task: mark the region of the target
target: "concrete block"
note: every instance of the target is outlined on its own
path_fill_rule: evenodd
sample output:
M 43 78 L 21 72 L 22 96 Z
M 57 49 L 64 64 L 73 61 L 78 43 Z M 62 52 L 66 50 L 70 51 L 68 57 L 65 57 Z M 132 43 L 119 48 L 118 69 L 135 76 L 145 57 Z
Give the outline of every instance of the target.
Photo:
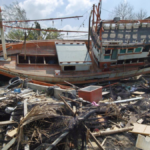
M 58 99 L 60 99 L 59 95 L 63 95 L 63 93 L 65 93 L 65 97 L 68 97 L 68 93 L 73 94 L 71 95 L 76 95 L 76 93 L 77 95 L 76 90 L 72 89 L 67 89 L 55 88 L 54 91 L 54 97 Z
M 27 87 L 34 90 L 43 91 L 47 92 L 47 90 L 49 86 L 45 86 L 37 84 L 31 83 L 27 83 Z

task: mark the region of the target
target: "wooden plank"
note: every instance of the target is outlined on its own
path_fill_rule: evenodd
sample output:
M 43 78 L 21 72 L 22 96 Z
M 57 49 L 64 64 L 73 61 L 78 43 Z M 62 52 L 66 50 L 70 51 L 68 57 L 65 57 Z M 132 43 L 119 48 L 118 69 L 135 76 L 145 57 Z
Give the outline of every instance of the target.
M 147 137 L 140 135 L 139 134 L 136 142 L 136 147 L 144 150 L 149 150 L 150 148 L 150 137 Z
M 150 126 L 142 124 L 134 123 L 134 127 L 132 131 L 129 132 L 133 133 L 146 135 L 150 135 Z
M 9 131 L 8 131 L 6 135 L 10 137 L 14 137 L 18 132 L 18 128 L 13 129 L 15 130 Z
M 0 126 L 2 126 L 12 124 L 18 124 L 18 122 L 12 121 L 2 121 L 1 123 L 0 121 Z
M 27 100 L 29 99 L 25 99 L 24 102 L 24 116 L 26 116 L 28 111 L 27 106 Z
M 106 95 L 110 93 L 111 92 L 102 92 L 102 95 Z
M 136 91 L 132 93 L 134 94 L 141 95 L 145 94 L 145 92 L 142 92 Z
M 28 112 L 27 104 L 27 100 L 29 99 L 25 99 L 24 102 L 24 116 L 26 116 Z M 30 148 L 29 144 L 27 144 L 24 146 L 24 150 L 30 150 Z M 25 140 L 28 140 L 28 137 L 25 137 Z
M 5 145 L 6 146 L 1 149 L 3 150 L 7 150 L 15 143 L 16 139 L 17 138 L 13 138 L 10 142 Z

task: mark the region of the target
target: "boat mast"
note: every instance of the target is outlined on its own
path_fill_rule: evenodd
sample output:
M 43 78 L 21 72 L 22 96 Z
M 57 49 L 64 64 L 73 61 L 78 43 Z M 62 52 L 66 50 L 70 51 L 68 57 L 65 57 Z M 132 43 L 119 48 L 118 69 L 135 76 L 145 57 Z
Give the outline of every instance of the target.
M 5 42 L 4 33 L 2 22 L 2 14 L 1 13 L 2 11 L 0 6 L 0 30 L 2 43 L 3 52 L 3 56 L 6 61 L 7 59 L 7 55 L 6 46 Z

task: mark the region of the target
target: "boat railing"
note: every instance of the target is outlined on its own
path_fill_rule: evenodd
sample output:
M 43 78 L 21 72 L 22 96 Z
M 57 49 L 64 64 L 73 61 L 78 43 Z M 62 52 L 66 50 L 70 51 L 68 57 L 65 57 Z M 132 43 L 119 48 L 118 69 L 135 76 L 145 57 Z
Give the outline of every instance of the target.
M 64 61 L 65 62 L 60 62 L 60 64 L 67 63 L 69 64 L 74 63 L 78 63 L 76 64 L 81 63 L 89 63 L 93 61 L 72 61 L 68 62 Z

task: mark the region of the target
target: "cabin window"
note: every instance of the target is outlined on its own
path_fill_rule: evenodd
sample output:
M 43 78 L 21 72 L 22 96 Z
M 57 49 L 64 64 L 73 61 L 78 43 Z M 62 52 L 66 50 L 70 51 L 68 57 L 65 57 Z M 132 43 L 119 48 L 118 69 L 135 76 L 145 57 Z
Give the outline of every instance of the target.
M 19 63 L 26 63 L 27 65 L 28 62 L 28 58 L 29 60 L 28 56 L 26 56 L 26 60 L 24 56 L 19 56 Z
M 21 64 L 25 64 L 23 63 L 28 64 L 58 64 L 58 58 L 55 56 L 44 56 L 46 57 L 42 56 L 26 56 L 26 58 L 25 60 L 23 55 L 22 55 L 18 57 L 19 59 L 19 61 L 17 61 Z
M 126 60 L 126 64 L 130 64 L 131 60 Z
M 45 58 L 46 64 L 58 64 L 58 58 L 56 57 L 52 57 L 46 56 Z
M 116 62 L 112 62 L 114 63 L 111 63 L 111 67 L 112 66 L 116 65 Z
M 141 52 L 141 48 L 137 48 L 136 47 L 135 52 L 139 53 L 137 52 Z
M 129 48 L 128 51 L 128 53 L 133 53 L 134 49 L 133 48 Z
M 64 71 L 75 71 L 75 66 L 64 66 Z
M 110 54 L 111 52 L 111 50 L 105 50 L 105 54 Z
M 121 49 L 120 52 L 120 54 L 125 54 L 126 53 L 126 49 Z
M 132 62 L 133 63 L 137 63 L 137 59 L 133 59 Z
M 124 60 L 119 60 L 118 59 L 117 64 L 124 64 Z
M 104 58 L 106 59 L 110 59 L 110 55 L 105 55 Z
M 113 51 L 112 49 L 112 54 L 111 59 L 117 59 L 118 53 L 118 49 L 114 49 Z
M 149 52 L 150 48 L 150 46 L 145 46 L 143 50 L 143 52 Z
M 34 56 L 30 56 L 30 63 L 33 64 L 44 64 L 44 60 L 43 56 L 36 56 L 38 57 Z
M 145 60 L 146 59 L 143 58 L 139 59 L 139 62 L 144 62 Z

